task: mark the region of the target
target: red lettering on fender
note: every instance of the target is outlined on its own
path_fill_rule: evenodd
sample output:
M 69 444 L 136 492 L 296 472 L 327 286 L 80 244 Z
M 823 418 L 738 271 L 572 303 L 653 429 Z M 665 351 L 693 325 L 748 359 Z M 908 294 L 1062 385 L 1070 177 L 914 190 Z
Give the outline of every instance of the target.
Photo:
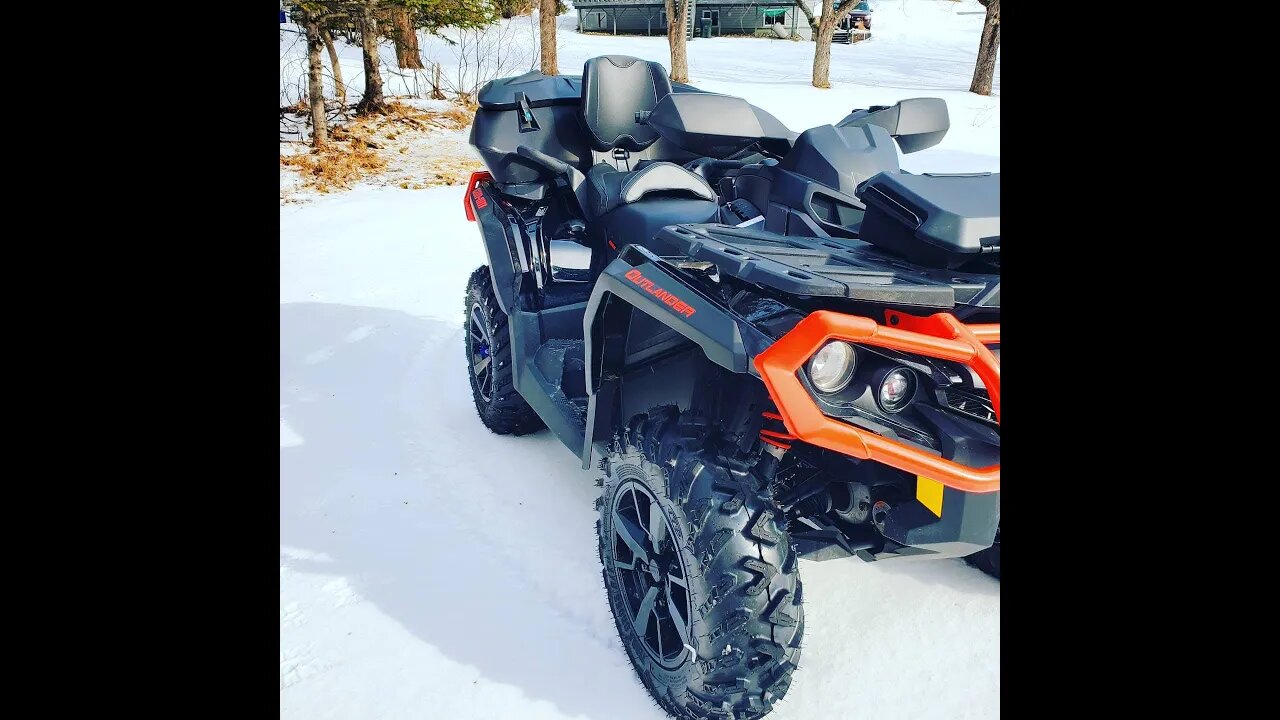
M 658 286 L 650 279 L 644 277 L 640 270 L 633 268 L 626 273 L 624 277 L 650 294 L 677 313 L 690 318 L 697 310 L 666 290 Z

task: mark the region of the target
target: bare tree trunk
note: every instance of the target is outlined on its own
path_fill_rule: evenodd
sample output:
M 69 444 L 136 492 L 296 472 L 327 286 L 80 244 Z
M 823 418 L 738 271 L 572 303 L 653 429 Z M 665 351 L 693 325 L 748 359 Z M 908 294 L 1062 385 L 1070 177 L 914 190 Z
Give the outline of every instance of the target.
M 812 78 L 812 86 L 820 88 L 830 88 L 829 76 L 830 72 L 831 48 L 834 31 L 834 23 L 820 23 L 818 32 L 815 37 L 816 42 Z
M 688 4 L 689 0 L 665 0 L 668 19 L 667 35 L 670 49 L 671 63 L 671 71 L 670 80 L 673 82 L 688 83 L 687 56 L 687 43 L 686 32 Z
M 339 59 L 331 34 L 327 29 L 321 29 L 321 36 L 329 56 L 332 68 L 332 73 L 334 78 L 336 95 L 341 105 L 346 106 L 346 90 Z
M 380 112 L 384 110 L 386 105 L 383 93 L 383 83 L 380 74 L 380 65 L 378 53 L 378 30 L 372 0 L 368 0 L 362 5 L 359 22 L 361 33 L 365 79 L 365 92 L 356 110 L 361 113 Z
M 796 0 L 796 5 L 806 17 L 807 21 L 812 33 L 812 37 L 816 39 L 818 28 L 818 23 L 809 7 L 808 8 L 807 0 Z
M 393 36 L 397 54 L 398 66 L 403 69 L 424 69 L 421 59 L 417 36 L 409 14 L 408 8 L 396 6 L 391 9 L 391 17 L 394 29 Z
M 818 23 L 815 38 L 816 42 L 813 69 L 812 86 L 820 88 L 830 88 L 829 76 L 830 72 L 832 40 L 836 29 L 842 20 L 850 14 L 857 3 L 850 0 L 844 0 L 842 9 L 832 12 L 832 0 L 823 0 L 821 17 Z
M 432 67 L 431 94 L 431 99 L 447 99 L 441 88 L 442 86 L 442 71 L 440 63 L 433 63 Z
M 981 36 L 977 60 L 971 85 L 969 90 L 980 95 L 990 95 L 1000 39 L 1000 0 L 987 0 L 984 29 Z
M 558 75 L 557 41 L 556 32 L 557 0 L 540 0 L 540 44 L 541 72 L 545 75 Z
M 321 58 L 323 43 L 318 22 L 309 13 L 304 18 L 304 26 L 307 40 L 308 58 L 308 100 L 311 110 L 313 131 L 312 142 L 314 149 L 320 149 L 326 147 L 328 139 L 323 90 L 323 68 Z

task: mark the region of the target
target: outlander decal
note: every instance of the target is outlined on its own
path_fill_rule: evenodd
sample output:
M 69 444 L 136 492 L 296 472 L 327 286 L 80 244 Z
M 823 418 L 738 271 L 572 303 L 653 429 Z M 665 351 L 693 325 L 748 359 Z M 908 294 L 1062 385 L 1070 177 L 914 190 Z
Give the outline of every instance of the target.
M 689 317 L 696 313 L 695 309 L 667 291 L 655 285 L 653 281 L 644 277 L 640 270 L 634 268 L 625 273 L 625 278 L 643 289 L 668 306 L 675 312 L 685 317 Z

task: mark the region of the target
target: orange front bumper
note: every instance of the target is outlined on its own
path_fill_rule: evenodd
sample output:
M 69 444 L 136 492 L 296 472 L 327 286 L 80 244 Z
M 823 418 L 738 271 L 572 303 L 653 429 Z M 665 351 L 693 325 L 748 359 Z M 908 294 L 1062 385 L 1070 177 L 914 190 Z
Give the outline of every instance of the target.
M 838 339 L 860 344 L 882 347 L 963 363 L 973 369 L 985 384 L 998 422 L 1000 413 L 999 362 L 985 344 L 999 344 L 999 325 L 966 325 L 947 312 L 921 318 L 887 310 L 888 325 L 880 325 L 870 318 L 819 310 L 809 315 L 769 348 L 755 357 L 754 361 L 788 431 L 802 441 L 854 457 L 873 460 L 965 492 L 984 493 L 999 491 L 999 464 L 976 470 L 824 415 L 795 374 L 826 341 Z

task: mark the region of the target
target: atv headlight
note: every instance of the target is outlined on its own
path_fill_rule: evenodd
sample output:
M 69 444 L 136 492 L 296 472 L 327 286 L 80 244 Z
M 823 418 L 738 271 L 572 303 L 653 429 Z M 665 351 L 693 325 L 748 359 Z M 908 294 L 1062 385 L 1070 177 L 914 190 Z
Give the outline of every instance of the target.
M 877 401 L 881 409 L 888 413 L 895 413 L 906 407 L 914 399 L 917 383 L 915 373 L 910 369 L 903 367 L 896 367 L 883 375 L 877 391 Z
M 832 341 L 820 348 L 808 362 L 808 373 L 810 380 L 816 389 L 823 393 L 835 393 L 843 389 L 850 383 L 857 365 L 857 356 L 855 348 L 845 341 Z

